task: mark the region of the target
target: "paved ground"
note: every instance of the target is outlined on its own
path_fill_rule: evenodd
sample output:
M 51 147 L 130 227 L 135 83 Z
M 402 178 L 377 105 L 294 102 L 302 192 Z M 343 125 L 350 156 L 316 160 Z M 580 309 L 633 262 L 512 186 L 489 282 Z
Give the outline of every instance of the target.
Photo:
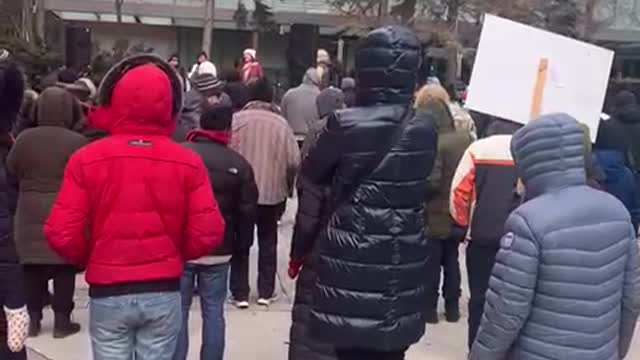
M 281 297 L 279 301 L 268 309 L 260 309 L 256 304 L 249 310 L 242 311 L 229 307 L 227 311 L 226 360 L 285 360 L 287 355 L 290 320 L 290 309 L 292 304 L 294 284 L 287 278 L 286 273 L 294 210 L 292 206 L 288 210 L 280 230 L 281 240 L 279 247 L 279 290 Z M 76 295 L 76 303 L 75 320 L 83 324 L 83 332 L 65 340 L 54 340 L 51 336 L 52 318 L 48 311 L 43 324 L 43 333 L 40 337 L 29 340 L 30 360 L 86 360 L 91 359 L 90 343 L 87 330 L 88 318 L 88 306 L 87 285 L 79 279 L 79 284 Z M 466 353 L 466 318 L 456 324 L 443 323 L 427 329 L 427 334 L 422 341 L 411 348 L 407 360 L 464 360 Z M 199 306 L 194 304 L 191 319 L 190 330 L 193 349 L 199 349 L 201 324 Z M 640 359 L 640 334 L 635 337 L 629 359 Z M 191 351 L 189 359 L 198 359 L 197 351 Z M 255 280 L 255 260 L 254 258 L 252 272 Z M 462 289 L 466 289 L 466 280 Z

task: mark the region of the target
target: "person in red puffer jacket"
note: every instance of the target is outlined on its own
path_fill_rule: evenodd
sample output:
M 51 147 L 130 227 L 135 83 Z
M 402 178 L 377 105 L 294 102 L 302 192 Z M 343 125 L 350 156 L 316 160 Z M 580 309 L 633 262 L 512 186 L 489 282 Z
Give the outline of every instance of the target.
M 179 79 L 167 64 L 155 56 L 145 55 L 126 59 L 108 73 L 102 83 L 98 100 L 99 106 L 90 112 L 89 119 L 92 125 L 108 131 L 110 136 L 81 148 L 68 161 L 59 195 L 46 222 L 44 231 L 52 248 L 64 258 L 79 266 L 86 266 L 86 278 L 90 286 L 90 327 L 94 360 L 130 359 L 134 353 L 137 360 L 170 360 L 173 354 L 181 324 L 181 302 L 179 287 L 184 262 L 210 254 L 223 240 L 224 222 L 214 198 L 206 168 L 198 155 L 170 140 L 182 100 Z

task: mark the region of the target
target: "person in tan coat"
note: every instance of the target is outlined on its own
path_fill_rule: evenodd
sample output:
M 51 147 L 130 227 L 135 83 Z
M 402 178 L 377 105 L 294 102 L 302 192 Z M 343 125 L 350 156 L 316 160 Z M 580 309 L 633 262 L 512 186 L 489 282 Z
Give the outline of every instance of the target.
M 30 336 L 38 336 L 41 329 L 42 310 L 48 291 L 48 279 L 52 277 L 54 281 L 54 292 L 52 300 L 52 307 L 55 313 L 54 337 L 58 338 L 72 335 L 80 330 L 80 325 L 70 322 L 70 316 L 74 306 L 73 299 L 76 268 L 63 260 L 50 249 L 43 232 L 43 226 L 59 190 L 67 160 L 78 149 L 87 143 L 87 138 L 71 129 L 82 119 L 83 114 L 80 104 L 68 90 L 52 87 L 45 90 L 38 99 L 33 112 L 34 127 L 24 130 L 18 137 L 7 158 L 8 171 L 18 179 L 20 189 L 14 228 L 16 244 L 21 262 L 24 266 L 27 303 L 31 318 Z

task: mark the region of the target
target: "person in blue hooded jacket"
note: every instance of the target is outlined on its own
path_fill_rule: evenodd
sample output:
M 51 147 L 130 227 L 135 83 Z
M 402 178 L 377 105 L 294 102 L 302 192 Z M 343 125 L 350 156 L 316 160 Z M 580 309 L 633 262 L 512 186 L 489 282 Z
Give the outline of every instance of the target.
M 576 360 L 619 360 L 627 356 L 640 310 L 640 257 L 638 244 L 629 214 L 621 202 L 609 194 L 589 187 L 586 183 L 583 147 L 583 132 L 574 119 L 565 114 L 551 114 L 531 122 L 513 136 L 511 147 L 517 170 L 526 190 L 525 202 L 509 215 L 490 282 L 480 329 L 469 356 L 469 360 L 528 360 L 551 359 Z
M 635 229 L 637 230 L 640 220 L 640 199 L 634 175 L 629 165 L 624 140 L 625 135 L 620 128 L 609 121 L 602 121 L 600 124 L 597 138 L 593 152 L 594 161 L 602 173 L 601 185 L 604 190 L 619 199 L 625 206 L 629 212 Z

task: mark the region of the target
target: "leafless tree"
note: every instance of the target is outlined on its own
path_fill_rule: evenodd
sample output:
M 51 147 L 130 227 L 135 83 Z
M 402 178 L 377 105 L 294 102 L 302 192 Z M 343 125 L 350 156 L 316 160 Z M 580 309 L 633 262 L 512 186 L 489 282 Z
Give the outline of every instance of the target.
M 115 7 L 117 22 L 120 23 L 122 22 L 122 9 L 124 1 L 125 0 L 115 0 Z
M 483 14 L 490 13 L 577 38 L 587 38 L 601 25 L 594 20 L 594 11 L 599 2 L 608 0 L 396 0 L 389 8 L 385 0 L 327 0 L 337 12 L 345 16 L 345 26 L 368 29 L 381 25 L 390 21 L 412 27 L 422 40 L 446 49 L 452 55 L 448 57 L 449 68 L 455 68 L 458 51 L 466 44 L 475 44 L 479 36 Z M 456 74 L 454 70 L 448 77 L 448 82 Z M 384 12 L 389 9 L 389 16 Z

